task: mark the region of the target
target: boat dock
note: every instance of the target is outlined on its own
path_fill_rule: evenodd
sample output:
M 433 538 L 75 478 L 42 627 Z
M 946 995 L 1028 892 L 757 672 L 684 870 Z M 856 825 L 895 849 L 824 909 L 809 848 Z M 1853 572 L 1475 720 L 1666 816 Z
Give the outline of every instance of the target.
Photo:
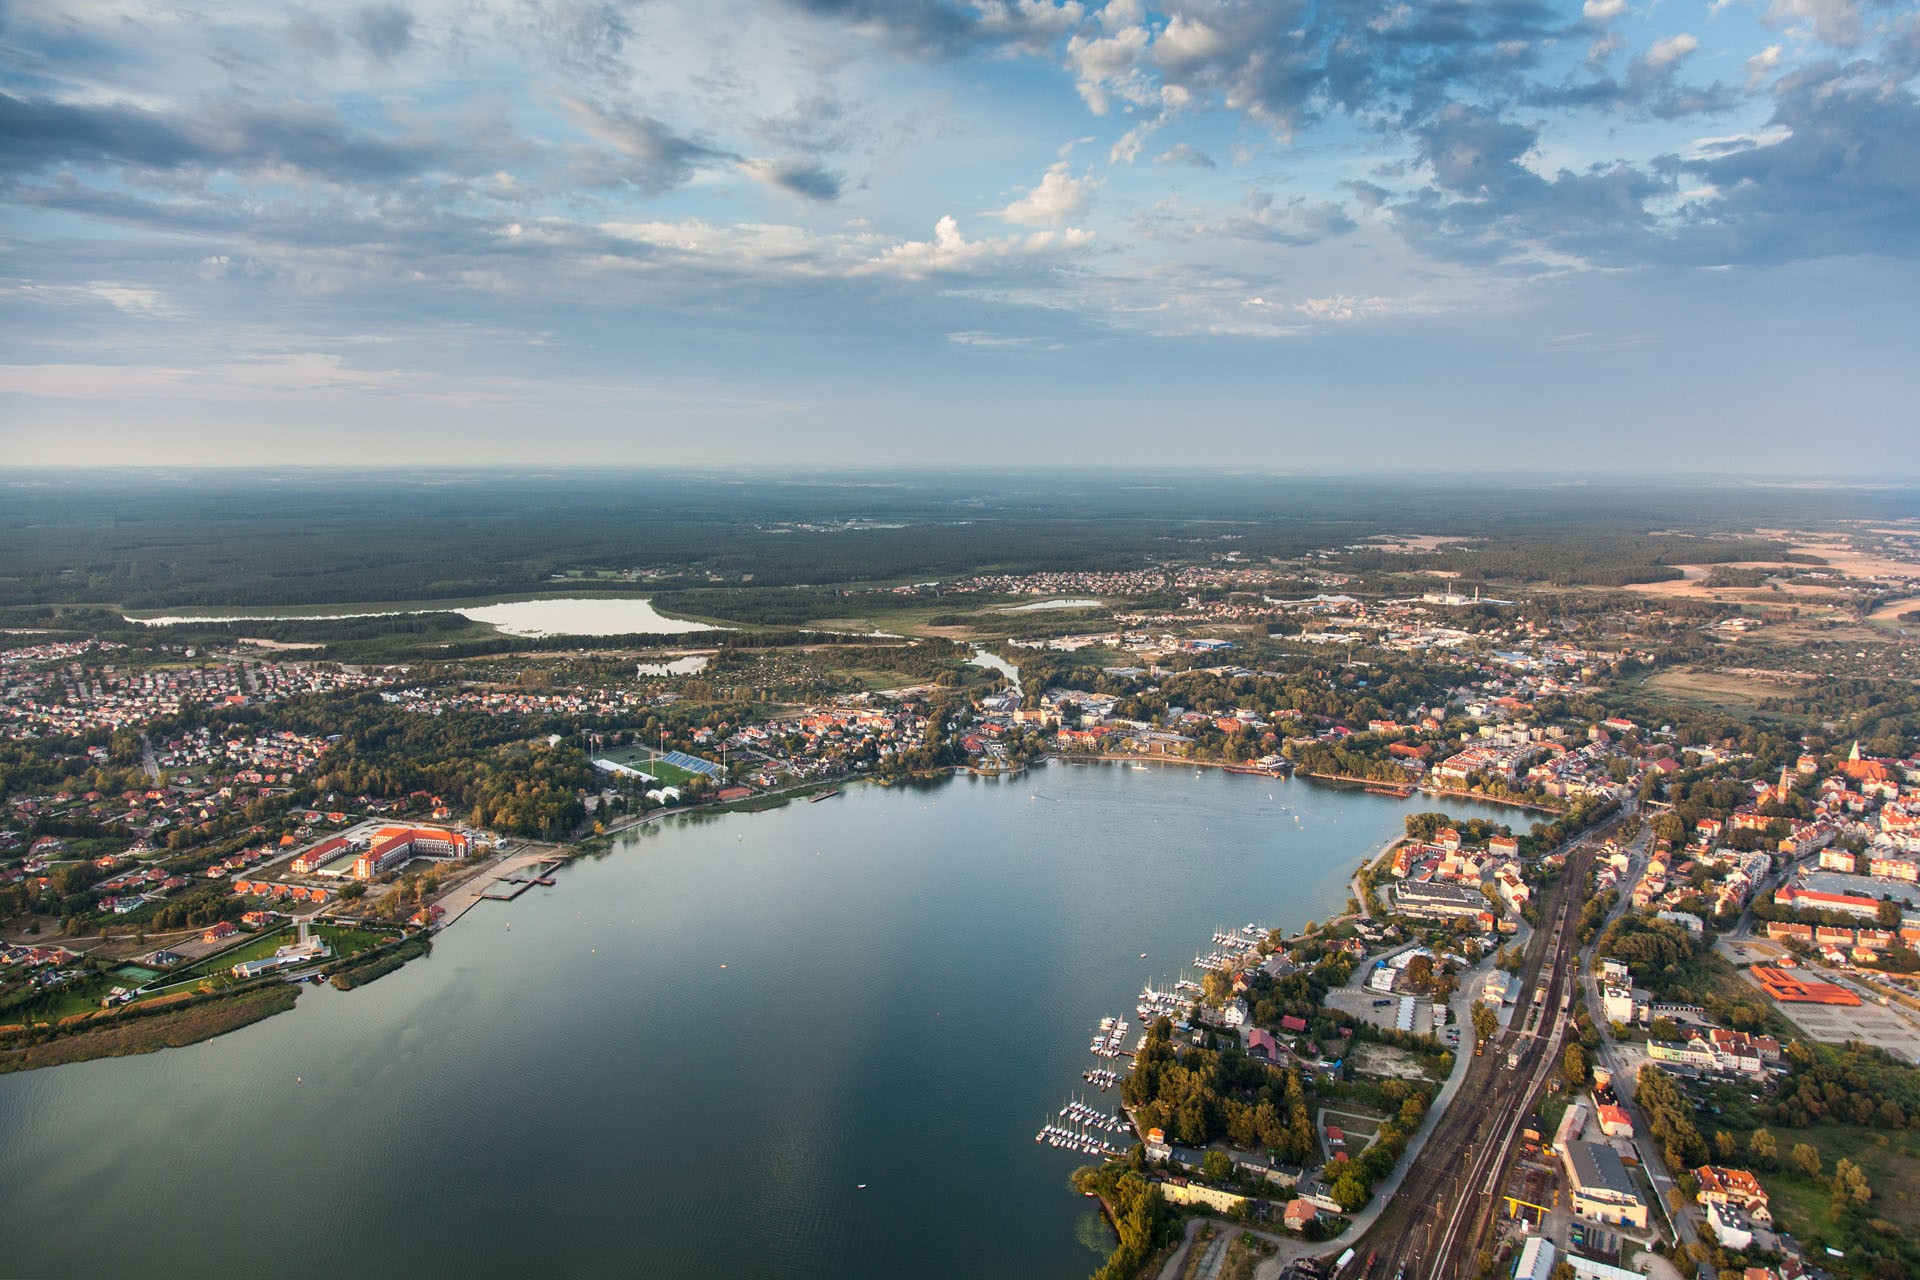
M 557 883 L 552 874 L 565 860 L 557 856 L 542 860 L 534 866 L 496 879 L 477 896 L 482 899 L 511 902 L 534 887 L 552 887 Z
M 1083 1153 L 1110 1157 L 1121 1154 L 1121 1150 L 1108 1140 L 1109 1135 L 1131 1135 L 1132 1127 L 1124 1117 L 1099 1110 L 1076 1097 L 1070 1099 L 1054 1116 L 1045 1122 L 1035 1138 L 1035 1142 Z
M 1116 1058 L 1130 1052 L 1121 1048 L 1125 1034 L 1132 1024 L 1128 1021 L 1112 1017 L 1103 1018 L 1090 1045 L 1090 1051 L 1097 1056 L 1105 1058 Z

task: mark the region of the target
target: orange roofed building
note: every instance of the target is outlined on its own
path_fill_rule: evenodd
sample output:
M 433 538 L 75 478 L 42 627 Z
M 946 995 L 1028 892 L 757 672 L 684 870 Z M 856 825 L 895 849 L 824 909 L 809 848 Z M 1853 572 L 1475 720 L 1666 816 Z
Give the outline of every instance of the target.
M 1803 979 L 1782 969 L 1768 966 L 1755 966 L 1748 971 L 1767 994 L 1777 1001 L 1795 1003 L 1808 1003 L 1858 1007 L 1862 1002 L 1856 994 L 1835 984 Z

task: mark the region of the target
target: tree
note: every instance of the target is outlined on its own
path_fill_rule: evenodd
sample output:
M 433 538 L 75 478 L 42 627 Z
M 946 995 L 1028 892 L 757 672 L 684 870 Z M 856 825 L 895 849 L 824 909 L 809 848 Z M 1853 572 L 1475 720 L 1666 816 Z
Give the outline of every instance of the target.
M 1475 1001 L 1471 1009 L 1471 1016 L 1476 1040 L 1486 1040 L 1493 1035 L 1498 1026 L 1498 1018 L 1494 1011 L 1484 1002 Z
M 1796 1143 L 1791 1152 L 1791 1160 L 1809 1177 L 1817 1177 L 1821 1170 L 1822 1164 L 1821 1155 L 1815 1146 L 1805 1143 Z
M 1715 1134 L 1713 1139 L 1716 1151 L 1720 1159 L 1724 1162 L 1731 1162 L 1735 1157 L 1737 1149 L 1736 1142 L 1732 1134 L 1725 1130 L 1719 1130 Z
M 1571 1042 L 1566 1045 L 1560 1072 L 1563 1083 L 1570 1090 L 1578 1089 L 1586 1080 L 1588 1066 L 1584 1052 L 1578 1043 Z
M 1232 1161 L 1225 1153 L 1218 1150 L 1209 1150 L 1203 1159 L 1202 1166 L 1202 1175 L 1211 1181 L 1219 1182 L 1227 1180 L 1232 1176 L 1233 1168 Z
M 1876 908 L 1876 920 L 1880 928 L 1891 930 L 1899 930 L 1902 919 L 1902 911 L 1901 904 L 1891 899 L 1883 899 Z
M 1872 1198 L 1872 1191 L 1861 1168 L 1848 1159 L 1842 1158 L 1836 1164 L 1833 1177 L 1833 1197 L 1836 1210 L 1849 1206 L 1856 1207 L 1863 1206 Z
M 1419 955 L 1414 957 L 1409 963 L 1406 969 L 1406 976 L 1411 988 L 1417 991 L 1426 991 L 1432 982 L 1434 969 L 1433 960 L 1430 956 Z
M 1207 1002 L 1216 1007 L 1223 1005 L 1232 995 L 1232 978 L 1225 970 L 1215 969 L 1207 971 L 1202 983 L 1203 994 Z
M 1329 1187 L 1329 1195 L 1349 1214 L 1363 1205 L 1371 1195 L 1364 1179 L 1357 1171 L 1349 1169 L 1341 1174 Z

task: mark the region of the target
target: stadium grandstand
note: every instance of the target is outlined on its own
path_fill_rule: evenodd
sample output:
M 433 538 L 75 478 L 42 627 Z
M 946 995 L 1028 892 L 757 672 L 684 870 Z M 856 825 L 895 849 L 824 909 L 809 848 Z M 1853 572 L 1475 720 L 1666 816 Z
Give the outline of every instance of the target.
M 725 770 L 718 764 L 674 749 L 659 758 L 662 762 L 690 772 L 701 774 L 715 778 L 723 776 Z

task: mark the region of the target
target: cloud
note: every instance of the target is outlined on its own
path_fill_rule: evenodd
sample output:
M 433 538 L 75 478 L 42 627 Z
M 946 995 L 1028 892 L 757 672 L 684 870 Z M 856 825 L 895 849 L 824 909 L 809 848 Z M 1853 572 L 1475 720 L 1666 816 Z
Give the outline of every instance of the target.
M 1698 46 L 1697 38 L 1685 32 L 1655 41 L 1645 56 L 1647 64 L 1654 68 L 1664 68 L 1676 65 L 1695 51 Z
M 1707 260 L 1769 263 L 1827 254 L 1880 254 L 1903 258 L 1920 257 L 1920 241 L 1912 232 L 1920 222 L 1920 104 L 1898 69 L 1827 63 L 1783 77 L 1768 130 L 1751 145 L 1685 163 L 1686 173 L 1710 185 L 1719 195 L 1696 213 L 1688 242 Z
M 932 241 L 908 241 L 888 248 L 874 261 L 875 266 L 912 277 L 940 274 L 964 273 L 1004 262 L 1052 257 L 1062 252 L 1081 249 L 1093 241 L 1093 232 L 1083 230 L 1041 231 L 1026 235 L 974 241 L 966 239 L 951 215 L 939 219 Z
M 1854 48 L 1864 38 L 1864 24 L 1856 0 L 1772 0 L 1765 14 L 1766 20 L 1773 25 L 1787 28 L 1802 27 L 1823 42 L 1839 48 Z
M 1783 47 L 1779 45 L 1771 45 L 1758 54 L 1751 56 L 1746 63 L 1746 84 L 1749 90 L 1755 89 L 1780 68 L 1783 60 Z
M 767 185 L 784 192 L 817 201 L 828 202 L 838 199 L 841 193 L 843 180 L 840 175 L 809 160 L 755 158 L 743 162 L 741 168 L 751 176 Z
M 390 4 L 376 4 L 362 7 L 352 16 L 351 25 L 354 37 L 371 58 L 381 63 L 390 63 L 411 45 L 413 37 L 413 17 L 406 9 Z
M 1626 0 L 1584 0 L 1582 15 L 1587 21 L 1597 24 L 1605 24 L 1622 15 L 1627 11 Z
M 786 0 L 795 8 L 882 42 L 902 52 L 922 57 L 951 58 L 989 48 L 1031 52 L 1042 51 L 1080 24 L 1086 11 L 1078 0 L 976 0 L 964 7 L 939 0 Z
M 244 172 L 284 168 L 335 181 L 384 180 L 418 172 L 450 153 L 424 145 L 383 139 L 350 127 L 328 112 L 300 106 L 259 109 L 229 101 L 199 112 L 172 115 L 116 103 L 76 104 L 15 97 L 0 91 L 0 173 L 21 175 L 64 164 L 89 169 L 123 165 L 146 170 L 196 169 Z
M 1505 120 L 1488 110 L 1456 104 L 1444 110 L 1418 133 L 1417 153 L 1433 174 L 1434 184 L 1407 200 L 1385 206 L 1394 225 L 1416 248 L 1439 257 L 1467 263 L 1559 263 L 1629 260 L 1647 253 L 1655 223 L 1647 203 L 1671 190 L 1672 183 L 1625 164 L 1603 164 L 1578 172 L 1563 169 L 1548 179 L 1522 163 L 1536 150 L 1538 129 Z
M 1025 196 L 1008 205 L 996 215 L 1008 221 L 1031 226 L 1061 226 L 1085 213 L 1093 190 L 1100 184 L 1090 177 L 1075 178 L 1071 176 L 1069 162 L 1062 160 L 1052 165 L 1035 188 Z
M 24 301 L 40 301 L 57 305 L 75 303 L 104 303 L 119 313 L 136 318 L 163 319 L 182 315 L 182 310 L 155 289 L 108 281 L 89 281 L 72 285 L 30 283 L 14 286 L 0 285 L 0 297 L 11 296 Z
M 1214 160 L 1205 153 L 1186 143 L 1180 143 L 1155 158 L 1155 164 L 1199 167 L 1211 169 L 1216 167 Z
M 1345 235 L 1357 229 L 1357 224 L 1337 201 L 1315 201 L 1297 197 L 1283 203 L 1267 192 L 1256 189 L 1247 192 L 1239 209 L 1223 213 L 1188 208 L 1178 197 L 1169 197 L 1152 210 L 1135 216 L 1135 229 L 1148 238 L 1181 242 L 1229 239 L 1302 246 Z
M 659 193 L 687 183 L 700 168 L 742 161 L 738 155 L 676 133 L 657 119 L 574 99 L 564 99 L 567 111 L 582 131 L 616 151 L 630 162 L 619 169 L 620 176 L 644 192 Z
M 750 121 L 750 126 L 757 136 L 780 147 L 808 153 L 817 153 L 844 149 L 852 144 L 861 111 L 854 105 L 831 93 L 815 91 L 804 94 L 785 114 L 757 116 Z
M 512 16 L 503 18 L 502 25 L 522 39 L 529 36 L 545 48 L 550 58 L 570 72 L 605 78 L 619 77 L 625 69 L 623 60 L 633 33 L 627 11 L 637 6 L 638 0 L 521 0 L 520 9 Z

